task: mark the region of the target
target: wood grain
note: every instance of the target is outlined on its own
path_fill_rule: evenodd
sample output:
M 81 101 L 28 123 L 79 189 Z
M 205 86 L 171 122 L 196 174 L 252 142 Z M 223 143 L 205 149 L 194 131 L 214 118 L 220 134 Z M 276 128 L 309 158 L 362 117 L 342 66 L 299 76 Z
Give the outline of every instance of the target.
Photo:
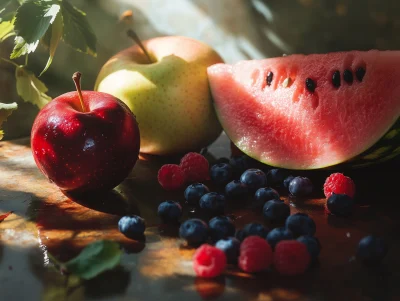
M 156 214 L 158 204 L 165 200 L 179 200 L 184 208 L 184 219 L 191 217 L 207 218 L 198 210 L 187 206 L 183 201 L 183 190 L 172 192 L 164 192 L 156 181 L 157 170 L 165 162 L 177 162 L 179 158 L 158 158 L 142 156 L 129 177 L 109 194 L 80 196 L 65 195 L 44 177 L 35 166 L 29 147 L 29 139 L 0 142 L 0 215 L 9 211 L 15 212 L 0 224 L 0 279 L 2 296 L 8 300 L 81 300 L 104 297 L 108 300 L 200 300 L 205 299 L 228 300 L 400 300 L 400 262 L 396 256 L 400 251 L 398 208 L 398 160 L 379 167 L 346 172 L 356 180 L 358 208 L 352 217 L 344 218 L 328 215 L 325 211 L 321 185 L 330 171 L 292 172 L 309 176 L 315 185 L 315 192 L 312 199 L 300 199 L 290 198 L 281 190 L 284 200 L 291 205 L 291 212 L 305 212 L 311 215 L 317 224 L 317 237 L 321 240 L 322 248 L 319 262 L 301 277 L 283 277 L 272 271 L 251 275 L 242 272 L 233 266 L 229 267 L 224 275 L 214 280 L 199 279 L 194 276 L 191 264 L 191 258 L 194 251 L 177 238 L 178 228 L 160 224 Z M 82 283 L 69 279 L 52 269 L 48 263 L 47 251 L 61 260 L 67 260 L 76 254 L 87 244 L 98 239 L 110 239 L 120 242 L 125 250 L 121 267 L 90 281 Z M 359 239 L 368 234 L 383 236 L 390 245 L 390 251 L 382 266 L 375 268 L 367 268 L 357 261 L 354 256 Z M 139 214 L 145 218 L 147 227 L 145 241 L 134 241 L 126 238 L 118 232 L 117 225 L 119 217 L 124 214 Z M 237 229 L 252 221 L 263 222 L 260 210 L 251 209 L 249 201 L 229 205 L 226 213 L 233 217 Z M 217 158 L 230 156 L 229 140 L 223 134 L 208 150 L 207 156 L 211 163 Z M 20 289 L 21 283 L 27 284 L 24 290 Z M 207 182 L 214 191 L 218 189 Z M 255 163 L 256 167 L 268 168 Z

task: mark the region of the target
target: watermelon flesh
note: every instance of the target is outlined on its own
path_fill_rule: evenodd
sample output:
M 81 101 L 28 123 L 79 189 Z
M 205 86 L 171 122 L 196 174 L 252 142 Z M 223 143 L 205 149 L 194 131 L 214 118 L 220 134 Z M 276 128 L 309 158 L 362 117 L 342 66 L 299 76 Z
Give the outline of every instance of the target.
M 240 150 L 252 157 L 271 166 L 293 169 L 314 169 L 326 167 L 349 161 L 369 149 L 391 130 L 400 117 L 400 51 L 382 51 L 372 50 L 365 52 L 356 51 L 306 55 L 296 55 L 260 60 L 241 61 L 233 65 L 217 64 L 208 68 L 208 75 L 217 115 L 227 135 Z M 334 85 L 332 79 L 335 71 L 339 71 L 340 86 Z M 315 89 L 307 88 L 306 79 L 313 82 Z M 357 78 L 356 71 L 365 70 L 364 76 Z M 271 71 L 273 75 L 272 80 L 268 86 L 267 79 Z M 349 81 L 349 74 L 353 76 L 353 81 Z M 348 69 L 346 80 L 343 74 Z

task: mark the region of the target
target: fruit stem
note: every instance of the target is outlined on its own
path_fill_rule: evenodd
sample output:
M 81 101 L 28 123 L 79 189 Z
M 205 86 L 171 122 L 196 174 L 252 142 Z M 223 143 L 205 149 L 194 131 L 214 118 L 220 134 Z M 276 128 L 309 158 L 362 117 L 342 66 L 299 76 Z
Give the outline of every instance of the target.
M 138 36 L 132 29 L 128 29 L 127 31 L 127 35 L 135 41 L 142 50 L 148 59 L 150 63 L 154 63 L 151 58 L 145 47 Z
M 84 105 L 82 92 L 81 91 L 81 86 L 80 82 L 81 76 L 82 74 L 79 72 L 75 72 L 72 77 L 73 81 L 74 81 L 75 85 L 80 101 L 82 109 L 83 112 L 87 112 L 87 111 Z

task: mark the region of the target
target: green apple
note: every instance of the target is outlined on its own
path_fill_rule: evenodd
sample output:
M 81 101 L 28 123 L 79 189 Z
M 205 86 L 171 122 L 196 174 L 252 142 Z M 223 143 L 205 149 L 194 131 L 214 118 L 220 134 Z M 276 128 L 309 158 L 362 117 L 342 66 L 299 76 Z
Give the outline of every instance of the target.
M 131 47 L 120 52 L 108 60 L 101 70 L 96 81 L 95 90 L 108 93 L 124 101 L 136 116 L 141 133 L 141 143 L 140 152 L 148 154 L 161 155 L 171 155 L 200 149 L 207 146 L 217 139 L 222 130 L 214 110 L 206 70 L 208 66 L 222 62 L 221 56 L 209 46 L 199 41 L 190 38 L 178 36 L 168 36 L 148 40 Z

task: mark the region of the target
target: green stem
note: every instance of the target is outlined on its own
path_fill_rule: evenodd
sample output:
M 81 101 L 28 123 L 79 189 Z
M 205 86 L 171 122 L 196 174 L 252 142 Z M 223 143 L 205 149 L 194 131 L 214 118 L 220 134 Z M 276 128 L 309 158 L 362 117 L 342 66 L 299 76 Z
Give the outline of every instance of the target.
M 48 252 L 47 251 L 47 255 L 49 259 L 54 265 L 58 267 L 62 267 L 62 263 L 56 259 L 53 255 Z
M 13 65 L 17 67 L 19 67 L 19 65 L 12 61 L 4 58 L 0 58 L 2 60 Z
M 28 54 L 26 54 L 25 59 L 25 66 L 29 65 L 28 64 Z

